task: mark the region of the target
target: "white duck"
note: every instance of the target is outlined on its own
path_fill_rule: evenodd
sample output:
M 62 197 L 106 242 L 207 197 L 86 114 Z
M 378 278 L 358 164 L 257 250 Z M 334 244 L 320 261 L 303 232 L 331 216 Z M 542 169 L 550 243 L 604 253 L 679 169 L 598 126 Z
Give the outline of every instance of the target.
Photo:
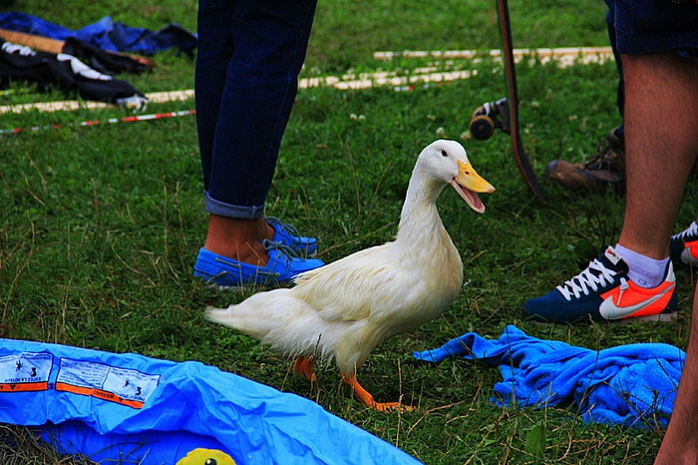
M 451 184 L 470 207 L 479 214 L 486 210 L 476 193 L 492 193 L 495 189 L 474 170 L 463 147 L 455 141 L 438 140 L 426 147 L 419 156 L 412 173 L 402 211 L 396 239 L 383 245 L 368 248 L 321 267 L 297 276 L 292 288 L 281 288 L 255 294 L 242 302 L 224 309 L 209 308 L 206 313 L 207 319 L 239 330 L 257 339 L 283 354 L 297 357 L 294 370 L 314 380 L 313 363 L 316 358 L 335 359 L 345 382 L 352 386 L 358 398 L 370 407 L 380 410 L 397 407 L 399 403 L 379 403 L 356 381 L 356 371 L 363 364 L 374 347 L 390 337 L 413 329 L 438 316 L 454 301 L 463 283 L 463 265 L 460 256 L 440 218 L 436 206 L 436 199 L 447 184 Z

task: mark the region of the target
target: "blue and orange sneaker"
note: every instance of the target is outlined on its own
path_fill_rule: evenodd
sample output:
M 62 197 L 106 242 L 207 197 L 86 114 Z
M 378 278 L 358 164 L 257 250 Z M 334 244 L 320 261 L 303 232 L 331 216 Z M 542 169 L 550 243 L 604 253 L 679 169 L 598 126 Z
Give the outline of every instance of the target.
M 698 267 L 698 226 L 694 220 L 687 229 L 671 237 L 670 246 L 670 256 L 672 261 L 677 264 L 681 264 L 693 267 Z
M 234 287 L 257 286 L 267 286 L 283 284 L 288 282 L 296 275 L 325 265 L 320 259 L 304 259 L 296 257 L 294 251 L 287 245 L 277 242 L 265 240 L 262 244 L 269 254 L 269 260 L 266 266 L 260 267 L 248 264 L 213 253 L 203 248 L 200 249 L 194 268 L 194 275 L 222 289 Z
M 545 296 L 530 300 L 524 304 L 524 311 L 535 320 L 550 322 L 608 321 L 626 320 L 632 318 L 644 320 L 667 321 L 676 317 L 677 299 L 675 293 L 675 279 L 671 261 L 668 262 L 663 281 L 660 285 L 653 288 L 643 288 L 628 278 L 628 266 L 611 246 L 607 246 L 599 259 L 591 261 L 586 269 Z

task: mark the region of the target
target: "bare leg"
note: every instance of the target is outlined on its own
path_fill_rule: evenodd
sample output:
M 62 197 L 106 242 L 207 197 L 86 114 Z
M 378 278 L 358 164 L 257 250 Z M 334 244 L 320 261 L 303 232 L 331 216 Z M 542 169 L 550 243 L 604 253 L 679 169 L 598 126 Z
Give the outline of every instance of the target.
M 205 247 L 208 251 L 249 264 L 257 266 L 264 266 L 268 261 L 268 254 L 260 242 L 264 239 L 271 239 L 274 235 L 274 229 L 266 223 L 265 219 L 245 220 L 225 217 L 212 214 L 209 217 L 209 223 Z
M 655 259 L 667 258 L 670 238 L 687 179 L 698 152 L 698 69 L 694 60 L 682 58 L 672 52 L 654 54 L 622 56 L 626 98 L 624 117 L 625 127 L 627 194 L 625 217 L 619 243 L 629 249 Z
M 626 145 L 628 161 L 628 192 L 625 221 L 621 238 L 624 246 L 651 257 L 661 259 L 668 255 L 668 243 L 687 177 L 698 152 L 698 66 L 695 60 L 683 59 L 667 53 L 641 56 L 624 56 L 623 63 L 626 80 Z M 690 338 L 685 363 L 673 413 L 655 464 L 698 464 L 698 286 L 694 298 Z
M 698 416 L 698 285 L 694 294 L 693 315 L 687 354 L 672 416 L 654 465 L 673 465 L 694 464 L 698 463 L 698 426 L 697 422 Z

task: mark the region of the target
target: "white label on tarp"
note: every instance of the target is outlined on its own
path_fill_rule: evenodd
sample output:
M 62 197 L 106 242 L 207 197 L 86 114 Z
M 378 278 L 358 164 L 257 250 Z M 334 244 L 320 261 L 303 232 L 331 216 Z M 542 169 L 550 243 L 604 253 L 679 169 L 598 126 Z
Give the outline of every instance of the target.
M 159 382 L 159 375 L 151 375 L 132 369 L 120 368 L 105 364 L 65 358 L 61 358 L 59 370 L 55 389 L 104 399 L 138 408 L 142 407 L 149 397 L 157 387 Z
M 19 354 L 13 354 L 0 357 L 0 392 L 27 391 L 35 391 L 48 389 L 48 382 L 53 362 L 53 355 L 45 352 L 24 352 Z
M 136 401 L 145 402 L 158 385 L 159 375 L 148 375 L 135 370 L 111 367 L 104 384 L 104 389 L 118 394 L 123 398 Z
M 70 384 L 81 387 L 99 388 L 101 389 L 103 382 L 107 375 L 109 366 L 105 364 L 60 358 L 60 368 L 58 374 L 57 382 Z

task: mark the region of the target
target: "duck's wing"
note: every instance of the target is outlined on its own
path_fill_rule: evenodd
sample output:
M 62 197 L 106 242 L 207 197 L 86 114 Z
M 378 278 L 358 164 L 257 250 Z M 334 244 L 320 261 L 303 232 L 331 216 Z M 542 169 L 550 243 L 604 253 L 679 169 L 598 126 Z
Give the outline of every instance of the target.
M 399 271 L 389 263 L 390 243 L 358 252 L 317 269 L 299 275 L 295 281 L 296 285 L 292 290 L 295 296 L 302 299 L 315 309 L 322 318 L 328 321 L 356 321 L 370 317 L 372 311 L 381 300 L 398 292 Z

